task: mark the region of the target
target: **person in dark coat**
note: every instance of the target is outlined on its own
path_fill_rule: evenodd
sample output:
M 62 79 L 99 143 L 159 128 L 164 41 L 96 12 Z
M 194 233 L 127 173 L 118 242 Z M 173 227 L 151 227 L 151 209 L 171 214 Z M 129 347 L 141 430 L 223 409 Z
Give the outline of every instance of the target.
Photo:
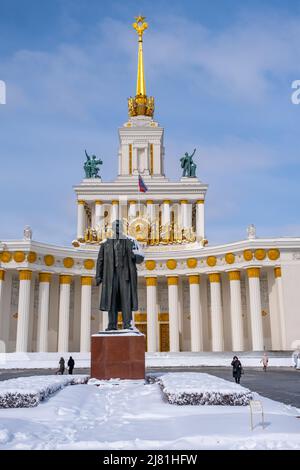
M 68 366 L 68 372 L 71 376 L 73 373 L 73 371 L 75 363 L 74 359 L 73 359 L 71 355 L 70 357 L 67 364 Z
M 59 368 L 58 373 L 62 375 L 64 374 L 65 368 L 65 361 L 63 357 L 61 357 L 59 361 Z
M 234 356 L 232 362 L 231 361 L 231 365 L 233 368 L 233 377 L 235 378 L 235 382 L 239 384 L 240 383 L 240 379 L 242 372 L 242 366 L 237 356 Z
M 107 330 L 117 330 L 118 311 L 122 312 L 123 329 L 132 329 L 131 323 L 132 319 L 132 311 L 138 310 L 137 286 L 137 272 L 136 265 L 143 262 L 144 256 L 136 240 L 123 234 L 122 229 L 122 223 L 119 219 L 112 223 L 113 237 L 106 240 L 101 243 L 97 260 L 96 275 L 96 285 L 102 284 L 102 288 L 100 306 L 100 310 L 108 312 L 109 321 Z

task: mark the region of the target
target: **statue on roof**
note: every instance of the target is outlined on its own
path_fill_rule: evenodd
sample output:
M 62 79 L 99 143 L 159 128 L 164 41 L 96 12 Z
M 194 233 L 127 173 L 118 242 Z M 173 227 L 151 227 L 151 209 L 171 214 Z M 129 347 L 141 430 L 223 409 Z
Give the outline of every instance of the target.
M 98 166 L 103 164 L 103 162 L 101 159 L 97 159 L 96 155 L 89 156 L 86 151 L 85 149 L 85 154 L 87 159 L 84 163 L 84 169 L 86 177 L 87 178 L 100 178 Z
M 181 164 L 181 168 L 183 168 L 182 178 L 183 177 L 191 177 L 195 178 L 196 176 L 196 170 L 197 166 L 193 161 L 193 157 L 196 151 L 196 149 L 195 148 L 193 152 L 190 156 L 186 151 L 184 158 L 183 156 L 180 160 Z

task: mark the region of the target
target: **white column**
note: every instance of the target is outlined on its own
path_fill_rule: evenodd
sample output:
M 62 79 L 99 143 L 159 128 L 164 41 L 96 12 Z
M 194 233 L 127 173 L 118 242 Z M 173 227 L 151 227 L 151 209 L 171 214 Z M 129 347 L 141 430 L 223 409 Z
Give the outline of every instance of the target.
M 170 200 L 164 200 L 162 206 L 162 225 L 170 224 Z
M 18 312 L 17 334 L 16 345 L 16 352 L 27 352 L 28 348 L 29 319 L 30 311 L 30 293 L 31 287 L 32 271 L 28 270 L 21 270 L 19 273 L 19 289 Z
M 181 207 L 181 227 L 183 228 L 187 228 L 188 226 L 188 201 L 186 200 L 182 200 L 180 201 Z
M 203 351 L 203 344 L 202 321 L 202 314 L 200 300 L 200 275 L 189 275 L 190 297 L 190 306 L 191 328 L 191 351 L 194 352 Z
M 170 352 L 179 352 L 179 324 L 178 301 L 178 276 L 171 276 L 166 279 L 168 279 L 168 292 L 169 314 L 169 324 L 170 346 Z
M 77 216 L 77 239 L 84 239 L 85 223 L 85 209 L 84 204 L 85 206 L 85 201 L 81 200 L 78 200 L 77 203 L 78 203 Z
M 164 200 L 162 205 L 161 206 L 161 212 L 162 216 L 161 220 L 162 230 L 161 235 L 162 239 L 166 241 L 167 242 L 170 238 L 170 200 Z
M 139 164 L 138 159 L 138 148 L 133 145 L 132 150 L 132 174 L 137 175 L 138 173 L 138 168 Z
M 147 200 L 146 203 L 147 208 L 146 211 L 147 215 L 150 225 L 150 238 L 151 240 L 155 240 L 156 236 L 156 226 L 155 209 L 155 205 L 153 200 Z
M 147 209 L 147 215 L 151 223 L 155 222 L 155 205 L 153 200 L 148 200 L 146 201 Z
M 70 297 L 70 293 L 71 275 L 60 275 L 60 286 L 59 309 L 59 320 L 58 343 L 58 352 L 68 352 L 69 334 L 69 319 Z
M 157 277 L 146 277 L 147 301 L 147 352 L 158 352 L 158 343 L 157 339 L 158 327 L 157 299 Z
M 281 346 L 283 350 L 287 350 L 286 339 L 286 329 L 284 313 L 283 291 L 281 272 L 281 267 L 277 267 L 274 269 L 276 288 L 277 286 L 278 306 L 280 323 L 281 335 Z
M 223 313 L 221 296 L 220 273 L 210 273 L 209 276 L 210 283 L 211 301 L 211 317 L 212 339 L 212 350 L 215 352 L 224 350 L 224 344 L 223 321 Z
M 136 207 L 136 201 L 134 200 L 129 200 L 128 217 L 130 219 L 132 219 L 136 217 L 136 212 L 137 208 Z
M 3 302 L 4 297 L 5 279 L 5 270 L 1 269 L 0 270 L 0 318 L 1 316 L 0 320 L 2 319 L 0 322 L 1 327 L 3 325 L 3 314 L 4 316 L 3 307 L 4 300 Z
M 242 309 L 241 292 L 240 271 L 235 270 L 228 273 L 229 277 L 230 285 L 230 302 L 231 318 L 232 340 L 232 351 L 244 351 L 244 337 L 243 330 Z
M 119 218 L 119 202 L 117 200 L 113 200 L 112 202 L 111 215 L 111 223 L 112 223 Z
M 50 289 L 51 273 L 39 273 L 39 293 L 38 316 L 37 341 L 37 352 L 48 352 L 48 329 L 49 307 L 49 295 Z
M 92 282 L 93 278 L 90 276 L 81 276 L 81 317 L 80 340 L 80 352 L 90 352 L 90 347 L 91 325 L 91 304 L 92 286 Z
M 103 229 L 104 225 L 104 221 L 103 214 L 104 213 L 103 208 L 103 204 L 101 200 L 96 200 L 95 203 L 95 227 L 100 230 Z
M 260 268 L 254 267 L 250 267 L 252 268 L 247 268 L 247 270 L 249 281 L 249 287 L 250 309 L 251 328 L 252 336 L 252 349 L 255 351 L 262 351 L 264 348 L 263 332 L 262 315 L 261 316 L 262 309 L 261 304 L 260 281 Z
M 196 203 L 196 234 L 197 240 L 200 240 L 205 238 L 205 227 L 204 208 L 204 199 L 202 200 L 198 200 Z

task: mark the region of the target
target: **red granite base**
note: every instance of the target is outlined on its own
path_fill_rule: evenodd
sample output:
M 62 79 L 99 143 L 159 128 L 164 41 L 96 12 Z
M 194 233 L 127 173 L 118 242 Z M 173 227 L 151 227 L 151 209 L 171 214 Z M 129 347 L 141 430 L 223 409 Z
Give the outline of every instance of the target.
M 100 335 L 93 335 L 91 339 L 91 377 L 99 379 L 109 379 L 113 378 L 128 379 L 145 379 L 145 336 L 141 334 L 139 335 L 130 335 L 112 334 Z

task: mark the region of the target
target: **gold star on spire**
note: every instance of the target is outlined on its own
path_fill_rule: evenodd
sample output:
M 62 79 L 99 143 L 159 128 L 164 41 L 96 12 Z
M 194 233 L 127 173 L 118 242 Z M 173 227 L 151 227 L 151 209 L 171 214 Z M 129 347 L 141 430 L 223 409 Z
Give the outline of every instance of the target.
M 143 23 L 146 18 L 147 17 L 144 17 L 140 15 L 137 17 L 135 17 L 137 23 Z

